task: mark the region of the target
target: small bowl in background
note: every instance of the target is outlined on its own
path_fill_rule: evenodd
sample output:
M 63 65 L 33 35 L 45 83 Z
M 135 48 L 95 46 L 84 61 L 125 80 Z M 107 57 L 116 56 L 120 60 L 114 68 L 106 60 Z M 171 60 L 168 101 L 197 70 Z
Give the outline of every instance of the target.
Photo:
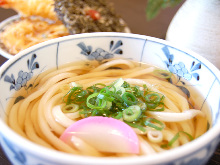
M 167 165 L 182 164 L 180 165 L 201 164 L 205 164 L 209 159 L 215 150 L 219 142 L 220 132 L 220 74 L 219 70 L 208 61 L 197 54 L 187 50 L 182 49 L 166 41 L 159 39 L 142 35 L 123 33 L 90 33 L 86 34 L 81 34 L 63 37 L 44 42 L 31 47 L 17 54 L 14 58 L 10 58 L 0 69 L 0 88 L 1 92 L 0 97 L 0 132 L 1 144 L 7 156 L 13 164 L 31 164 L 35 165 L 44 164 L 50 165 L 69 164 L 94 164 L 98 165 L 105 164 L 132 164 L 139 165 L 144 164 Z M 199 104 L 201 108 L 207 103 L 210 107 L 211 112 L 210 115 L 212 122 L 210 130 L 199 138 L 189 143 L 170 151 L 150 156 L 131 157 L 121 158 L 102 158 L 86 157 L 68 154 L 53 150 L 51 150 L 35 144 L 17 134 L 8 127 L 4 120 L 7 116 L 5 111 L 8 100 L 13 96 L 15 90 L 10 88 L 17 82 L 10 82 L 4 80 L 6 76 L 12 77 L 16 80 L 19 71 L 30 72 L 26 63 L 32 59 L 38 63 L 38 68 L 32 70 L 34 77 L 38 75 L 45 69 L 54 68 L 66 63 L 82 60 L 95 60 L 100 61 L 114 57 L 128 58 L 137 61 L 151 64 L 176 73 L 180 79 L 186 79 L 202 94 Z M 94 56 L 94 52 L 106 52 L 101 54 Z

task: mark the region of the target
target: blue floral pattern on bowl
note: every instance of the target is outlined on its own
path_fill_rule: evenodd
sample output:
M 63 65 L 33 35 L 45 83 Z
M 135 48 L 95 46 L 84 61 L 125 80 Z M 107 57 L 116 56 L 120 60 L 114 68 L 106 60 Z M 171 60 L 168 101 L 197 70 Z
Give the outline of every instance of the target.
M 115 43 L 112 39 L 112 41 L 110 43 L 109 51 L 107 51 L 101 48 L 98 48 L 94 51 L 92 51 L 93 47 L 89 45 L 90 46 L 85 46 L 87 45 L 83 42 L 78 43 L 77 46 L 78 46 L 82 49 L 81 54 L 82 54 L 88 57 L 89 60 L 94 60 L 101 61 L 105 59 L 109 59 L 114 57 L 114 54 L 117 54 L 122 55 L 123 53 L 122 49 L 118 48 L 121 47 L 123 44 L 121 40 L 120 40 Z
M 11 84 L 10 89 L 10 90 L 15 89 L 17 91 L 23 87 L 26 89 L 27 89 L 33 86 L 33 84 L 29 84 L 27 87 L 27 83 L 33 76 L 33 70 L 38 69 L 39 67 L 39 63 L 37 62 L 35 62 L 35 60 L 37 56 L 36 54 L 33 54 L 30 60 L 28 58 L 27 63 L 27 67 L 28 71 L 27 72 L 22 70 L 19 71 L 17 75 L 18 75 L 16 81 L 15 78 L 14 74 L 11 74 L 11 76 L 6 75 L 4 78 L 5 83 L 6 82 L 9 82 Z
M 37 84 L 29 83 L 30 79 L 40 74 L 43 67 L 48 68 L 54 67 L 59 68 L 58 66 L 71 61 L 80 60 L 96 60 L 100 62 L 105 59 L 116 57 L 129 58 L 142 62 L 151 62 L 157 66 L 168 70 L 178 76 L 179 80 L 177 86 L 190 98 L 190 93 L 188 89 L 189 85 L 186 84 L 186 80 L 191 82 L 195 86 L 203 89 L 204 100 L 201 103 L 201 109 L 204 103 L 208 101 L 212 104 L 211 107 L 213 119 L 212 127 L 216 127 L 220 116 L 220 102 L 219 104 L 220 95 L 215 96 L 216 88 L 220 90 L 220 81 L 204 62 L 185 52 L 169 45 L 147 37 L 132 35 L 127 36 L 111 33 L 111 35 L 105 35 L 95 36 L 94 34 L 88 35 L 82 35 L 82 37 L 65 37 L 47 44 L 41 43 L 41 47 L 37 46 L 32 50 L 24 52 L 27 53 L 21 57 L 14 60 L 12 64 L 11 62 L 6 69 L 2 71 L 0 81 L 0 87 L 3 86 L 5 87 L 0 89 L 5 93 L 5 96 L 0 98 L 1 107 L 5 107 L 8 101 L 8 98 L 15 99 L 15 103 L 24 98 L 22 96 L 15 98 L 11 97 L 14 92 L 23 88 L 26 90 L 30 90 Z M 21 144 L 17 143 L 11 142 L 12 138 L 5 138 L 4 133 L 1 136 L 2 147 L 3 146 L 7 154 L 12 156 L 9 157 L 14 164 L 29 164 L 34 162 L 35 165 L 53 164 L 54 165 L 63 164 L 60 162 L 55 162 L 48 158 L 39 159 L 39 157 L 33 153 L 30 153 L 25 150 Z M 211 142 L 197 149 L 193 152 L 185 153 L 183 157 L 177 158 L 170 158 L 164 161 L 164 165 L 182 165 L 205 164 L 208 160 L 219 142 L 219 136 L 214 138 L 213 138 Z M 3 109 L 0 113 L 1 118 L 7 116 Z M 209 84 L 206 83 L 207 76 L 209 79 Z M 171 79 L 169 83 L 174 83 Z M 217 102 L 218 106 L 214 106 Z M 72 54 L 74 51 L 74 57 Z
M 181 79 L 186 79 L 189 83 L 191 79 L 194 78 L 198 81 L 199 81 L 199 74 L 194 71 L 196 71 L 202 68 L 200 67 L 202 66 L 200 62 L 196 64 L 195 65 L 195 61 L 193 61 L 189 72 L 188 70 L 183 62 L 174 63 L 174 55 L 170 54 L 168 47 L 169 46 L 164 46 L 162 49 L 167 59 L 168 60 L 163 62 L 166 64 L 168 70 L 172 73 L 176 75 L 178 75 L 177 76 L 179 80 L 176 84 L 173 83 L 172 79 L 170 79 L 170 83 L 174 84 L 184 92 L 188 98 L 190 97 L 190 93 L 188 89 L 185 87 L 186 83 L 185 81 L 181 81 Z M 181 83 L 181 85 L 176 85 L 179 83 Z
M 34 53 L 31 58 L 27 60 L 27 71 L 21 70 L 17 73 L 17 76 L 16 81 L 14 75 L 12 72 L 11 76 L 7 75 L 4 77 L 4 81 L 10 83 L 10 91 L 14 89 L 15 90 L 17 91 L 21 89 L 22 87 L 26 89 L 24 90 L 27 90 L 35 86 L 36 85 L 31 83 L 29 84 L 28 85 L 28 81 L 33 77 L 34 73 L 33 71 L 36 69 L 39 69 L 39 63 L 35 61 L 37 57 L 36 53 L 35 55 Z M 26 97 L 22 96 L 19 96 L 15 98 L 14 104 L 15 104 Z
M 174 57 L 174 55 L 170 54 L 168 47 L 169 46 L 164 46 L 162 49 L 167 59 L 167 61 L 164 61 L 166 64 L 169 71 L 175 74 L 180 78 L 183 78 L 189 81 L 194 77 L 198 82 L 199 80 L 199 74 L 195 72 L 196 70 L 201 69 L 201 64 L 200 62 L 196 64 L 196 63 L 197 62 L 193 61 L 190 69 L 190 73 L 187 69 L 184 63 L 183 62 L 175 63 L 175 64 L 173 63 Z

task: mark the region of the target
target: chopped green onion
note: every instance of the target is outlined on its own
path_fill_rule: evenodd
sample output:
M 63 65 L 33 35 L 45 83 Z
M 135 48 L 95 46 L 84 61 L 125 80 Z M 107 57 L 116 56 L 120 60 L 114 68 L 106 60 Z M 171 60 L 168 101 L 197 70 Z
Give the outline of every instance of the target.
M 124 90 L 120 90 L 116 91 L 116 95 L 117 94 L 121 96 L 125 91 L 125 88 Z M 123 88 L 122 87 L 122 89 L 123 89 Z
M 126 93 L 125 92 L 125 88 L 121 87 L 119 87 L 116 89 L 116 93 L 121 95 L 122 94 Z
M 163 94 L 161 98 L 160 95 L 157 93 L 150 93 L 145 96 L 145 100 L 147 105 L 147 110 L 152 111 L 164 111 L 164 105 L 163 101 L 164 97 Z
M 98 87 L 96 86 L 101 86 L 106 87 L 106 85 L 102 83 L 97 83 L 93 86 Z
M 111 87 L 109 89 L 112 93 L 116 93 L 117 92 L 116 87 L 112 86 L 113 87 L 108 86 Z
M 143 97 L 144 95 L 143 96 L 144 91 L 141 90 L 139 86 L 136 86 L 131 88 L 133 92 L 133 94 L 137 97 Z
M 84 90 L 80 91 L 79 92 L 81 93 L 76 93 L 75 96 L 74 101 L 72 98 L 73 101 L 71 102 L 78 104 L 79 104 L 85 101 L 86 96 L 88 95 L 88 91 Z
M 123 82 L 122 87 L 126 88 L 130 88 L 130 84 L 128 82 L 124 81 L 124 84 Z
M 161 102 L 157 104 L 149 104 L 151 103 L 147 104 L 147 110 L 152 111 L 164 111 L 164 103 Z
M 118 112 L 116 116 L 113 116 L 113 118 L 117 119 L 121 119 L 123 115 L 123 113 L 122 112 Z
M 148 85 L 144 84 L 143 85 L 144 90 L 147 90 L 147 86 Z
M 145 97 L 147 103 L 151 103 L 155 104 L 159 103 L 161 99 L 159 94 L 155 93 L 149 93 L 151 94 L 147 94 Z
M 80 110 L 79 113 L 80 115 L 84 115 L 84 117 L 89 117 L 93 111 L 94 110 L 88 110 L 82 109 L 84 110 Z
M 159 104 L 149 103 L 147 105 L 148 110 L 155 109 L 158 105 Z
M 84 89 L 81 85 L 76 86 L 69 90 L 69 92 L 63 97 L 63 101 L 68 105 L 75 104 L 79 105 L 79 112 L 83 117 L 96 116 L 103 116 L 112 117 L 118 119 L 123 119 L 123 121 L 128 123 L 133 127 L 138 128 L 142 131 L 145 131 L 144 127 L 148 126 L 152 127 L 156 129 L 162 129 L 164 126 L 162 122 L 156 121 L 156 119 L 147 119 L 146 121 L 146 116 L 144 112 L 148 110 L 151 111 L 160 111 L 164 110 L 164 102 L 163 104 L 164 96 L 156 92 L 149 90 L 145 84 L 141 87 L 137 86 L 133 86 L 128 83 L 121 78 L 119 78 L 108 86 L 104 85 L 106 84 L 98 83 Z M 67 107 L 67 111 L 72 112 Z
M 106 105 L 106 101 L 100 99 L 96 100 L 96 102 L 94 104 L 90 103 L 93 98 L 98 98 L 96 97 L 100 94 L 98 93 L 93 93 L 92 95 L 88 96 L 87 101 L 88 102 L 86 102 L 88 107 L 92 109 L 103 109 Z M 98 106 L 97 104 L 98 102 Z
M 112 93 L 112 95 L 115 99 L 116 100 L 121 103 L 123 102 L 123 100 L 121 96 L 117 93 Z M 113 101 L 114 103 L 114 100 Z
M 99 93 L 104 94 L 102 93 L 110 94 L 110 91 L 108 87 L 105 87 L 101 89 Z
M 179 138 L 180 134 L 178 132 L 170 141 L 167 145 L 170 147 L 174 144 L 175 141 Z
M 132 122 L 137 120 L 140 116 L 141 114 L 141 110 L 139 106 L 135 105 L 133 106 L 131 106 L 124 110 L 123 113 L 123 119 L 128 122 Z
M 113 86 L 117 89 L 117 88 L 122 86 L 124 82 L 125 81 L 121 78 L 118 79 L 111 84 Z
M 79 105 L 75 104 L 71 104 L 63 106 L 61 110 L 63 111 L 61 112 L 67 113 L 71 113 L 75 112 L 79 110 Z
M 179 131 L 179 133 L 182 133 L 186 135 L 187 137 L 188 135 L 188 137 L 190 140 L 191 141 L 195 139 L 192 137 L 193 136 L 188 133 L 184 131 Z
M 162 122 L 154 118 L 147 118 L 145 122 L 145 125 L 153 128 L 159 131 L 163 130 L 165 126 Z M 157 126 L 156 124 L 158 124 L 161 126 L 159 127 Z M 155 124 L 153 123 L 157 123 Z
M 115 81 L 109 86 L 111 91 L 113 91 L 115 94 L 115 92 L 119 92 L 120 90 L 120 94 L 124 93 L 125 91 L 124 87 L 121 86 L 124 84 L 124 80 L 121 78 L 120 78 Z
M 132 123 L 124 121 L 125 123 L 132 127 L 137 128 L 141 131 L 144 132 L 147 130 L 142 126 L 138 124 L 134 123 Z
M 123 101 L 129 106 L 133 105 L 137 103 L 137 99 L 136 98 L 132 93 L 126 92 L 122 95 L 122 97 Z
M 112 102 L 111 101 L 107 101 L 106 104 L 105 108 L 103 109 L 107 110 L 110 110 L 112 106 Z
M 180 136 L 180 133 L 182 133 L 186 135 L 186 137 L 187 135 L 191 142 L 194 138 L 188 133 L 183 131 L 179 131 L 179 132 L 175 134 L 175 136 L 168 142 L 169 143 L 161 146 L 164 148 L 171 147 Z
M 94 109 L 91 114 L 91 116 L 96 116 L 98 114 L 98 110 L 96 109 Z
M 142 111 L 145 111 L 147 107 L 147 106 L 144 102 L 140 102 L 136 105 L 138 105 Z
M 96 93 L 100 91 L 100 88 L 95 85 L 97 84 L 94 85 L 86 88 L 88 89 L 85 89 L 91 93 Z
M 106 101 L 108 101 L 112 102 L 114 99 L 114 98 L 106 94 L 101 94 L 101 93 L 97 95 L 97 98 L 102 99 Z
M 68 96 L 67 99 L 66 103 L 67 105 L 71 103 L 72 99 L 71 99 L 75 92 L 77 91 L 81 91 L 83 89 L 80 87 L 74 87 L 71 89 L 70 90 L 64 97 L 64 99 L 67 95 Z

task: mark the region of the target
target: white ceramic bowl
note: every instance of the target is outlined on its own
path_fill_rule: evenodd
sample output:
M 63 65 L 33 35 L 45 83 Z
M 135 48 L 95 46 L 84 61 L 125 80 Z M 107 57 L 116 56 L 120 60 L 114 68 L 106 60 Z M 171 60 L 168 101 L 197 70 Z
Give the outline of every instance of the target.
M 0 73 L 1 77 L 0 82 L 0 118 L 0 130 L 1 144 L 7 156 L 13 164 L 49 165 L 70 164 L 91 164 L 95 165 L 108 164 L 133 164 L 137 165 L 146 164 L 155 164 L 172 165 L 177 164 L 186 165 L 198 165 L 205 164 L 209 159 L 215 150 L 219 142 L 220 130 L 220 71 L 209 62 L 195 53 L 181 49 L 163 40 L 158 39 L 141 35 L 120 33 L 92 33 L 88 34 L 81 34 L 72 36 L 68 36 L 44 42 L 27 49 L 21 52 L 14 57 L 9 59 L 0 69 Z M 8 101 L 15 91 L 9 88 L 17 83 L 5 81 L 6 76 L 12 77 L 16 80 L 19 71 L 31 72 L 27 65 L 27 61 L 32 59 L 33 55 L 35 57 L 34 61 L 39 65 L 31 70 L 35 76 L 41 73 L 42 70 L 56 67 L 65 63 L 78 60 L 92 59 L 99 60 L 115 57 L 130 58 L 137 61 L 150 63 L 159 67 L 173 71 L 180 65 L 178 75 L 180 79 L 186 78 L 198 89 L 205 99 L 201 103 L 201 108 L 205 102 L 210 105 L 212 121 L 211 129 L 206 133 L 197 139 L 181 147 L 157 155 L 125 158 L 103 158 L 85 157 L 67 154 L 45 148 L 35 144 L 25 139 L 14 132 L 7 126 L 3 119 L 7 117 L 5 110 Z M 95 58 L 92 53 L 98 49 L 101 49 L 107 52 L 105 56 L 100 55 Z

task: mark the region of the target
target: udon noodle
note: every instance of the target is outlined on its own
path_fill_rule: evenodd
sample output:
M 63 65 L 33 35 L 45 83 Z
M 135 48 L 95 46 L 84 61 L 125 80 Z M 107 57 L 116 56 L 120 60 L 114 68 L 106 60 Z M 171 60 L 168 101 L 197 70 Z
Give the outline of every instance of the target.
M 194 139 L 200 136 L 207 131 L 208 121 L 205 113 L 197 109 L 194 98 L 189 98 L 174 84 L 169 83 L 166 78 L 156 76 L 155 71 L 159 69 L 152 66 L 137 63 L 133 61 L 122 59 L 114 59 L 101 63 L 90 61 L 85 61 L 68 64 L 62 66 L 57 69 L 53 69 L 43 72 L 39 76 L 32 79 L 36 87 L 28 90 L 22 89 L 15 94 L 15 98 L 22 95 L 26 98 L 14 104 L 12 98 L 8 107 L 8 125 L 16 132 L 22 136 L 36 143 L 45 147 L 69 153 L 96 156 L 138 156 L 134 154 L 114 153 L 104 153 L 96 150 L 79 139 L 75 139 L 78 143 L 78 147 L 72 147 L 63 142 L 59 138 L 68 126 L 85 117 L 77 111 L 70 113 L 65 113 L 61 111 L 54 112 L 54 108 L 58 105 L 64 105 L 64 97 L 75 84 L 80 84 L 85 89 L 95 84 L 100 83 L 108 85 L 120 78 L 132 85 L 142 87 L 143 85 L 147 88 L 164 96 L 163 101 L 164 107 L 164 111 L 145 111 L 144 115 L 153 118 L 157 121 L 164 124 L 164 128 L 160 130 L 147 126 L 143 126 L 144 130 L 132 127 L 139 139 L 140 151 L 139 155 L 148 155 L 169 150 L 170 149 L 181 146 L 191 141 L 190 136 Z M 168 144 L 171 140 L 173 144 L 168 147 L 164 147 L 164 144 Z M 176 77 L 172 75 L 173 81 Z

